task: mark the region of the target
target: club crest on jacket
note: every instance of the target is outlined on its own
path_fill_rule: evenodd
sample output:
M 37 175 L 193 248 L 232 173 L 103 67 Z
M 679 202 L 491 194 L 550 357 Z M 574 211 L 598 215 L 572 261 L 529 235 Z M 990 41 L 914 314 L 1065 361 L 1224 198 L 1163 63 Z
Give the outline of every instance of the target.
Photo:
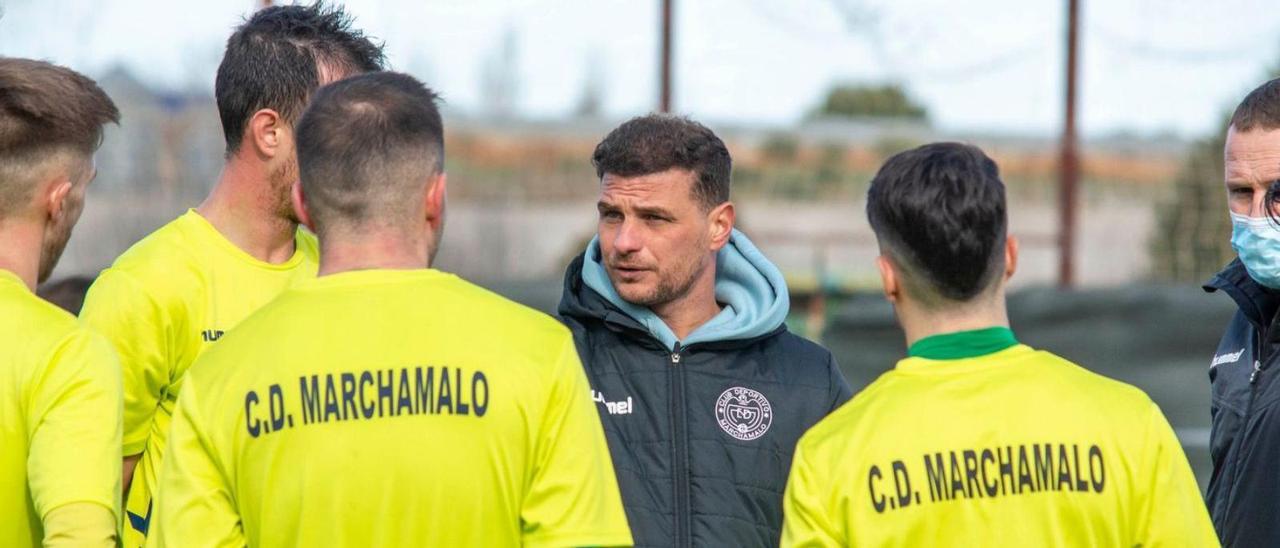
M 734 438 L 745 441 L 754 440 L 764 435 L 771 425 L 773 416 L 771 405 L 761 392 L 743 387 L 731 387 L 723 392 L 717 400 L 715 410 L 718 423 L 725 432 Z

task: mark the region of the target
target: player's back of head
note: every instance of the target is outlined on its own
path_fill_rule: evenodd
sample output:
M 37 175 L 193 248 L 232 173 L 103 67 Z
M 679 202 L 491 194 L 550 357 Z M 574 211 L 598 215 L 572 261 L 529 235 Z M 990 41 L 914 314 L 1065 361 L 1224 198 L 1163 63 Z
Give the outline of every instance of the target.
M 340 8 L 317 3 L 312 5 L 273 6 L 257 11 L 235 30 L 227 42 L 223 58 L 218 68 L 215 83 L 215 95 L 225 137 L 227 154 L 233 154 L 238 149 L 247 124 L 255 112 L 264 109 L 274 110 L 289 123 L 296 121 L 305 107 L 308 99 L 318 86 L 352 74 L 381 70 L 385 63 L 382 47 L 354 28 L 350 17 Z
M 438 95 L 413 77 L 394 72 L 376 72 L 349 78 L 324 87 L 319 91 L 298 125 L 298 148 L 300 176 L 305 203 L 317 234 L 323 240 L 335 231 L 373 229 L 404 226 L 414 219 L 421 219 L 426 205 L 421 194 L 443 170 L 444 152 L 443 125 L 437 106 Z
M 94 81 L 72 70 L 41 61 L 17 58 L 0 58 L 0 219 L 27 203 L 42 171 L 49 161 L 83 160 L 91 155 L 101 143 L 104 125 L 119 122 L 119 113 L 115 105 Z
M 970 301 L 984 294 L 996 284 L 1004 268 L 1007 219 L 1004 186 L 995 163 L 977 147 L 958 143 L 932 143 L 894 155 L 881 168 L 874 178 L 868 191 L 866 209 L 869 221 L 884 252 L 894 260 L 905 285 L 915 299 L 932 308 Z

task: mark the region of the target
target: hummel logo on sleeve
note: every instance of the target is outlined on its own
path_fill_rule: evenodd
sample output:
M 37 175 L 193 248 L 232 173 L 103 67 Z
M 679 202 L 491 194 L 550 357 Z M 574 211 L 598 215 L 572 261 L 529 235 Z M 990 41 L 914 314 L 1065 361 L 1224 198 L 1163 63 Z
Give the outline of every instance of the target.
M 602 393 L 591 389 L 591 397 L 594 402 L 603 404 L 610 415 L 625 414 L 632 414 L 634 411 L 634 405 L 631 397 L 629 395 L 625 400 L 615 401 L 607 401 Z
M 1238 362 L 1244 352 L 1244 348 L 1234 353 L 1228 353 L 1216 355 L 1210 365 L 1210 370 L 1218 366 L 1218 365 Z

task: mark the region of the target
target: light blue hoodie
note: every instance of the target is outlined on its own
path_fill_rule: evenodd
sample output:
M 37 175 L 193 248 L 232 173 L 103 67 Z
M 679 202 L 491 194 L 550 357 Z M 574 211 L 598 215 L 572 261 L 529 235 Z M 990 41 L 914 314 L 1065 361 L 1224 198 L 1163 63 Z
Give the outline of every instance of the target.
M 719 314 L 696 329 L 683 341 L 678 341 L 671 329 L 648 308 L 634 305 L 623 300 L 613 286 L 601 261 L 597 235 L 588 245 L 582 267 L 582 279 L 585 284 L 646 328 L 651 334 L 669 349 L 674 350 L 677 343 L 686 346 L 702 342 L 749 339 L 770 333 L 783 323 L 789 311 L 789 293 L 782 274 L 753 244 L 742 232 L 734 229 L 728 244 L 717 253 L 715 298 L 723 307 Z

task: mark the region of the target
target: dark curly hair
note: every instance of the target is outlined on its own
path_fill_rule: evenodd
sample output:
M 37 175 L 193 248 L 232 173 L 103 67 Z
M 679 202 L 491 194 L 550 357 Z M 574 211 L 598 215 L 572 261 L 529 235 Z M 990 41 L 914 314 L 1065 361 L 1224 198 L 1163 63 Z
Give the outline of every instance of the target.
M 659 114 L 652 114 L 631 119 L 612 131 L 595 148 L 592 159 L 598 178 L 608 174 L 625 177 L 632 177 L 657 173 L 675 168 L 689 170 L 697 176 L 692 192 L 704 209 L 709 209 L 729 200 L 731 179 L 731 157 L 723 141 L 704 125 L 684 117 Z
M 292 125 L 300 116 L 310 95 L 321 84 L 323 74 L 330 80 L 353 74 L 381 70 L 386 62 L 381 46 L 352 27 L 351 18 L 342 9 L 317 3 L 312 5 L 273 6 L 258 11 L 236 29 L 227 42 L 224 56 L 216 75 L 215 94 L 229 156 L 238 149 L 247 123 L 254 113 L 262 109 L 273 109 Z

